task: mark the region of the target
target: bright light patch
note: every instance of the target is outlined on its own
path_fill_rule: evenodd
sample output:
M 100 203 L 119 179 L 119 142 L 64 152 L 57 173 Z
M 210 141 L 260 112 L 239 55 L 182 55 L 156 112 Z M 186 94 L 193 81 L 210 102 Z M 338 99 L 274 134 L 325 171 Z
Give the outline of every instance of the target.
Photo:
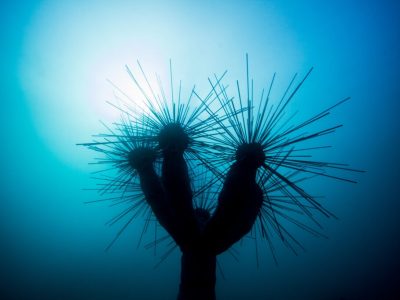
M 240 23 L 228 15 L 236 10 L 235 5 L 217 4 L 212 11 L 198 4 L 186 4 L 175 2 L 137 2 L 116 1 L 111 4 L 106 1 L 70 1 L 66 2 L 44 1 L 34 16 L 26 34 L 25 47 L 20 66 L 20 77 L 28 99 L 38 132 L 47 145 L 64 161 L 80 167 L 85 166 L 92 154 L 74 145 L 91 140 L 91 134 L 104 131 L 98 120 L 108 123 L 118 120 L 119 112 L 111 107 L 106 101 L 114 102 L 123 95 L 106 80 L 112 81 L 123 93 L 136 100 L 143 101 L 143 97 L 127 73 L 124 65 L 129 66 L 138 78 L 142 78 L 136 60 L 140 61 L 152 84 L 156 86 L 155 71 L 159 74 L 165 88 L 169 93 L 169 58 L 173 63 L 176 90 L 180 80 L 187 96 L 194 83 L 202 90 L 208 87 L 207 78 L 228 68 L 235 79 L 236 74 L 243 75 L 244 55 L 247 51 L 254 60 L 268 61 L 268 71 L 265 75 L 265 67 L 252 70 L 255 78 L 261 78 L 267 82 L 273 71 L 287 69 L 291 74 L 298 64 L 298 48 L 286 24 L 276 17 L 272 6 L 263 12 L 254 4 L 245 9 L 241 8 L 242 18 Z M 261 28 L 258 19 L 268 20 L 269 27 L 262 26 L 262 36 L 256 29 Z M 232 65 L 239 71 L 232 70 Z

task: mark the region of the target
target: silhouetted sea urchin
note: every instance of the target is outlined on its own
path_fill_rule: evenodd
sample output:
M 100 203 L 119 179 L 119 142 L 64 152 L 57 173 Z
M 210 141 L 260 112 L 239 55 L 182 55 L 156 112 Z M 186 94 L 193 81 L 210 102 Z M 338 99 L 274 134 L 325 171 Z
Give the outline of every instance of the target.
M 112 174 L 99 177 L 101 195 L 114 195 L 109 200 L 119 204 L 126 204 L 127 208 L 110 222 L 115 223 L 128 215 L 132 216 L 118 233 L 117 238 L 138 213 L 145 212 L 148 223 L 152 214 L 173 240 L 182 252 L 181 284 L 178 299 L 215 299 L 215 284 L 216 256 L 230 249 L 234 244 L 250 233 L 257 241 L 259 237 L 266 239 L 273 254 L 272 233 L 276 234 L 284 244 L 294 251 L 301 245 L 284 225 L 289 222 L 317 236 L 324 236 L 307 224 L 304 216 L 319 226 L 314 214 L 330 217 L 335 216 L 320 204 L 317 197 L 312 196 L 301 187 L 301 182 L 316 176 L 321 176 L 351 182 L 355 181 L 329 172 L 333 170 L 344 172 L 359 172 L 343 164 L 315 160 L 309 153 L 327 147 L 322 145 L 308 146 L 320 137 L 333 133 L 340 125 L 319 129 L 311 127 L 330 114 L 331 110 L 349 99 L 345 99 L 304 121 L 296 122 L 284 113 L 309 75 L 312 69 L 295 85 L 296 74 L 277 103 L 269 98 L 275 79 L 274 75 L 268 88 L 262 91 L 257 102 L 254 93 L 254 85 L 249 73 L 248 60 L 246 55 L 246 92 L 241 91 L 239 80 L 236 84 L 236 93 L 233 97 L 224 83 L 225 72 L 222 76 L 209 79 L 211 89 L 206 95 L 202 96 L 193 88 L 186 99 L 182 95 L 182 84 L 176 90 L 170 65 L 170 93 L 166 93 L 159 77 L 157 75 L 157 89 L 152 85 L 138 62 L 144 84 L 140 84 L 138 79 L 127 66 L 127 72 L 142 95 L 144 106 L 127 97 L 111 105 L 121 111 L 121 119 L 103 134 L 97 136 L 95 141 L 83 145 L 103 154 L 97 163 L 109 166 L 104 170 Z M 156 237 L 153 245 L 162 239 Z
M 330 146 L 315 144 L 321 136 L 332 134 L 343 125 L 335 125 L 330 127 L 316 129 L 310 126 L 316 124 L 329 115 L 334 108 L 349 100 L 349 96 L 315 115 L 302 121 L 294 122 L 293 118 L 296 113 L 288 116 L 285 111 L 312 71 L 312 67 L 307 73 L 296 85 L 295 81 L 298 74 L 295 74 L 279 100 L 274 102 L 270 97 L 277 74 L 274 74 L 268 87 L 262 89 L 259 96 L 255 96 L 253 79 L 250 79 L 248 59 L 246 55 L 246 77 L 245 92 L 241 87 L 240 81 L 236 81 L 236 91 L 232 97 L 227 88 L 221 81 L 208 79 L 220 106 L 223 115 L 229 117 L 218 119 L 218 115 L 209 110 L 224 132 L 218 136 L 210 136 L 210 142 L 214 145 L 212 155 L 209 159 L 218 171 L 222 180 L 232 165 L 243 163 L 253 164 L 257 169 L 257 182 L 263 192 L 263 198 L 262 205 L 258 212 L 258 222 L 252 229 L 252 234 L 266 238 L 272 251 L 271 235 L 274 231 L 284 243 L 296 253 L 296 247 L 302 248 L 301 244 L 285 228 L 283 224 L 287 221 L 319 237 L 323 235 L 299 219 L 295 215 L 305 215 L 321 228 L 314 216 L 316 212 L 326 217 L 335 217 L 332 213 L 320 204 L 317 197 L 313 196 L 303 189 L 299 183 L 316 176 L 322 176 L 343 181 L 356 182 L 343 176 L 331 174 L 330 170 L 346 172 L 362 172 L 341 163 L 320 161 L 313 159 L 311 153 L 321 149 L 330 148 Z M 303 146 L 311 143 L 315 145 L 309 146 Z

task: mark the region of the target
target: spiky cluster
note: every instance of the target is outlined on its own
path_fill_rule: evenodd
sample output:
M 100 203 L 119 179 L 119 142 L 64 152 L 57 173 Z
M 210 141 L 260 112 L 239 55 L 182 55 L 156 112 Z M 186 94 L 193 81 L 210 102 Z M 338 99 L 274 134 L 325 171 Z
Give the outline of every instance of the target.
M 327 217 L 334 216 L 318 202 L 318 198 L 312 196 L 300 186 L 300 182 L 317 175 L 353 182 L 348 179 L 332 175 L 328 170 L 355 171 L 342 164 L 313 160 L 308 153 L 326 146 L 302 147 L 305 142 L 314 141 L 321 136 L 333 133 L 341 124 L 309 133 L 306 129 L 328 115 L 333 108 L 348 100 L 348 98 L 304 121 L 296 124 L 291 124 L 291 116 L 287 117 L 284 112 L 312 70 L 295 86 L 296 74 L 278 102 L 269 98 L 275 79 L 274 75 L 268 88 L 262 90 L 259 99 L 255 98 L 253 81 L 249 76 L 248 62 L 246 57 L 247 74 L 246 92 L 241 91 L 240 82 L 236 81 L 236 92 L 231 94 L 223 82 L 225 74 L 210 80 L 210 92 L 203 97 L 193 88 L 187 98 L 182 99 L 180 82 L 177 97 L 171 74 L 170 92 L 168 97 L 158 77 L 158 91 L 151 85 L 143 69 L 138 65 L 145 83 L 141 85 L 128 67 L 128 73 L 142 94 L 145 107 L 140 109 L 132 99 L 126 99 L 115 106 L 122 112 L 121 121 L 112 129 L 106 126 L 108 133 L 97 136 L 94 142 L 82 144 L 104 155 L 97 163 L 106 165 L 114 172 L 112 176 L 100 177 L 102 183 L 100 189 L 102 194 L 118 194 L 110 200 L 130 206 L 114 222 L 130 214 L 137 216 L 139 211 L 146 211 L 149 221 L 151 212 L 182 249 L 199 246 L 199 240 L 217 254 L 223 252 L 248 233 L 266 239 L 273 251 L 271 240 L 273 232 L 292 250 L 301 245 L 284 226 L 288 222 L 321 237 L 320 233 L 296 218 L 296 214 L 304 215 L 319 225 L 314 216 L 316 212 Z M 132 218 L 125 225 L 123 229 L 131 222 Z

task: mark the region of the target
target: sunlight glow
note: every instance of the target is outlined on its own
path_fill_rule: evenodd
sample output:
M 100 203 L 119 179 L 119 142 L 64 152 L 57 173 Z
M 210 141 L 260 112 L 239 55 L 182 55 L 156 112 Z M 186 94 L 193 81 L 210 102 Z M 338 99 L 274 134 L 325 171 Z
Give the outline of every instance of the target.
M 185 94 L 196 83 L 196 90 L 209 88 L 207 78 L 215 73 L 220 74 L 228 68 L 234 78 L 243 71 L 244 53 L 248 52 L 258 61 L 259 57 L 268 62 L 268 72 L 261 77 L 254 73 L 255 77 L 267 81 L 274 70 L 285 70 L 285 65 L 290 75 L 302 61 L 295 41 L 283 20 L 274 15 L 273 7 L 261 16 L 271 25 L 261 33 L 264 39 L 274 39 L 274 43 L 257 43 L 257 34 L 258 18 L 253 17 L 258 8 L 253 5 L 243 11 L 243 17 L 249 20 L 242 25 L 231 19 L 221 20 L 224 11 L 236 8 L 220 3 L 212 14 L 199 4 L 184 5 L 178 2 L 165 3 L 156 1 L 149 4 L 120 1 L 111 4 L 107 1 L 69 2 L 44 1 L 33 17 L 25 37 L 25 45 L 20 64 L 20 78 L 38 133 L 54 154 L 62 160 L 79 168 L 85 166 L 89 155 L 74 145 L 90 139 L 92 134 L 104 130 L 98 121 L 115 122 L 119 115 L 118 110 L 111 108 L 107 101 L 113 102 L 122 95 L 108 81 L 112 82 L 132 99 L 143 101 L 143 97 L 127 73 L 126 64 L 138 78 L 142 78 L 136 60 L 140 61 L 153 86 L 158 86 L 155 75 L 157 71 L 167 91 L 169 84 L 169 59 L 173 62 L 175 89 L 181 78 Z M 204 14 L 208 19 L 196 20 L 192 17 Z M 264 68 L 259 67 L 257 72 L 265 72 Z M 236 74 L 232 66 L 238 67 Z

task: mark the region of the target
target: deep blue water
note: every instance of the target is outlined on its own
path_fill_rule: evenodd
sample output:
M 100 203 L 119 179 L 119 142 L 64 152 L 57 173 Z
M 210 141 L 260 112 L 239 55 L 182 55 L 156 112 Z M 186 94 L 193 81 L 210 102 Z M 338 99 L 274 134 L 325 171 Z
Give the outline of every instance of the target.
M 119 228 L 103 226 L 117 211 L 104 205 L 86 205 L 82 202 L 96 199 L 96 193 L 81 190 L 94 185 L 89 176 L 93 168 L 87 164 L 95 154 L 74 145 L 88 140 L 100 130 L 99 119 L 111 122 L 118 116 L 104 102 L 112 97 L 112 89 L 105 79 L 110 79 L 128 90 L 124 64 L 134 65 L 137 58 L 152 72 L 168 73 L 168 59 L 173 58 L 176 77 L 207 87 L 207 76 L 229 69 L 233 79 L 244 75 L 244 54 L 249 52 L 252 74 L 260 84 L 266 84 L 276 70 L 283 87 L 294 72 L 305 73 L 312 65 L 316 68 L 295 103 L 303 115 L 308 116 L 347 96 L 353 99 L 333 113 L 332 121 L 346 125 L 331 138 L 330 159 L 349 163 L 368 172 L 356 176 L 357 185 L 317 179 L 308 186 L 316 192 L 326 194 L 326 206 L 339 216 L 339 220 L 322 220 L 328 240 L 318 239 L 299 232 L 299 236 L 307 251 L 296 256 L 277 243 L 279 266 L 275 265 L 267 247 L 262 248 L 260 265 L 257 269 L 254 248 L 246 245 L 239 247 L 239 263 L 227 254 L 220 259 L 225 279 L 218 275 L 217 291 L 218 299 L 400 299 L 400 209 L 398 193 L 399 151 L 399 103 L 400 4 L 395 1 L 338 1 L 334 3 L 318 1 L 159 1 L 81 1 L 1 1 L 1 103 L 0 116 L 2 141 L 0 151 L 1 172 L 0 207 L 0 299 L 174 299 L 178 290 L 179 276 L 179 254 L 176 250 L 163 264 L 154 269 L 161 255 L 137 246 L 142 224 L 132 224 L 109 252 L 103 251 Z

